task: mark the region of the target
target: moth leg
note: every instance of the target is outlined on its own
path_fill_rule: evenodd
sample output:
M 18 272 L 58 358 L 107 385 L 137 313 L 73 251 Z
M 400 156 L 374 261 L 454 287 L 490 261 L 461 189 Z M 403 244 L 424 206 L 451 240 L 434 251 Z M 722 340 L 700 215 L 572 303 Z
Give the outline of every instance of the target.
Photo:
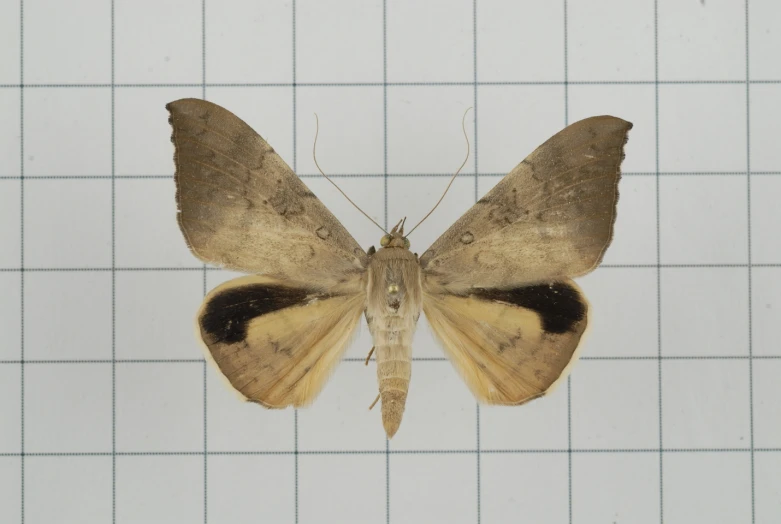
M 368 366 L 369 362 L 370 359 L 375 349 L 375 347 L 372 347 L 369 353 L 366 358 L 365 362 L 365 366 Z
M 369 410 L 372 410 L 375 405 L 376 405 L 379 400 L 381 395 L 380 396 L 379 392 L 376 398 L 371 405 L 370 404 Z

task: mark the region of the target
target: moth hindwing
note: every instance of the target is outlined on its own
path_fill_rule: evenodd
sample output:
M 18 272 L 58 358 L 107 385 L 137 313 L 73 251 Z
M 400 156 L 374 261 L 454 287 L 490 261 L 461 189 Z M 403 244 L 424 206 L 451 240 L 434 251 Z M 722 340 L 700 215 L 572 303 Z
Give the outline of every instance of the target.
M 316 397 L 348 345 L 363 313 L 374 341 L 383 425 L 388 438 L 396 434 L 404 413 L 411 374 L 412 340 L 422 310 L 450 359 L 478 400 L 491 404 L 521 404 L 550 392 L 571 367 L 588 323 L 589 305 L 572 278 L 588 273 L 599 264 L 612 239 L 623 150 L 632 124 L 611 116 L 592 117 L 570 125 L 535 150 L 445 232 L 419 259 L 410 251 L 403 220 L 380 240 L 380 249 L 366 252 L 275 152 L 251 127 L 221 106 L 194 98 L 168 103 L 175 152 L 178 222 L 191 251 L 204 262 L 252 274 L 229 281 L 209 293 L 197 315 L 198 335 L 218 369 L 244 398 L 271 408 L 307 405 Z

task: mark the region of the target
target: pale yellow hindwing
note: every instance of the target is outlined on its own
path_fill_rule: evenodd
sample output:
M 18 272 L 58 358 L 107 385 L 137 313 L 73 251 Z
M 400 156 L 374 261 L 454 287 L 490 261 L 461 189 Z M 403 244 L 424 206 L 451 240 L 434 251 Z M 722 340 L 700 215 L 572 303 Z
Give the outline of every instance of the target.
M 308 284 L 279 280 L 265 276 L 251 275 L 228 281 L 209 293 L 198 313 L 197 320 L 199 334 L 213 361 L 234 389 L 247 399 L 271 408 L 306 405 L 315 399 L 349 343 L 364 309 L 365 296 L 360 280 L 353 280 L 341 288 L 317 289 Z
M 570 279 L 508 290 L 486 289 L 463 295 L 424 293 L 423 310 L 435 334 L 443 345 L 446 353 L 477 399 L 488 404 L 513 405 L 521 404 L 546 394 L 560 380 L 565 377 L 571 364 L 575 362 L 578 346 L 587 324 L 588 304 L 577 286 Z

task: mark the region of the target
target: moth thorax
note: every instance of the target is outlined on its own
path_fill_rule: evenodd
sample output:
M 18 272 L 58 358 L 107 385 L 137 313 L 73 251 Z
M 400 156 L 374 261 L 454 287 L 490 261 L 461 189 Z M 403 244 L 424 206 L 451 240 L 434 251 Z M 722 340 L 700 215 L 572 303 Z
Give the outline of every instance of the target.
M 399 288 L 398 284 L 394 283 L 390 283 L 387 288 L 387 292 L 392 295 L 398 294 L 400 288 Z

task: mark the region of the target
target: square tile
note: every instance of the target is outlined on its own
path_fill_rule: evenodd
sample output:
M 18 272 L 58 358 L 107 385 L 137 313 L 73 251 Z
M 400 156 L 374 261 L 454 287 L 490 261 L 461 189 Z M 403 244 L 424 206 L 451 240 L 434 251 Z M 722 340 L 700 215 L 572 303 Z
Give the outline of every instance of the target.
M 189 452 L 203 451 L 204 442 L 204 400 L 203 364 L 197 363 L 186 363 L 120 364 L 116 370 L 116 450 L 124 452 L 162 452 L 166 451 Z
M 642 176 L 624 175 L 619 184 L 619 195 L 617 207 L 617 217 L 614 227 L 614 238 L 603 259 L 603 264 L 626 265 L 638 264 L 642 265 L 657 264 L 657 217 L 656 178 L 652 176 Z
M 299 0 L 296 5 L 296 34 L 307 36 L 298 39 L 296 50 L 296 81 L 302 83 L 383 82 L 383 3 L 377 1 L 367 2 L 360 0 Z
M 54 457 L 29 457 L 25 463 L 25 523 L 46 524 L 54 522 L 109 522 L 112 517 L 112 456 L 56 456 Z
M 417 224 L 432 208 L 443 193 L 449 181 L 448 177 L 406 177 L 389 177 L 387 183 L 388 221 L 391 227 L 403 217 L 408 217 L 407 224 Z M 456 178 L 442 203 L 410 239 L 412 251 L 421 255 L 464 213 L 475 203 L 475 176 L 464 175 Z M 437 347 L 438 343 L 430 342 L 433 352 L 415 352 L 416 356 L 442 356 L 441 350 Z M 420 327 L 415 337 L 420 337 L 424 328 Z
M 110 268 L 112 263 L 111 248 L 112 233 L 111 228 L 111 181 L 107 179 L 54 180 L 50 179 L 29 180 L 25 185 L 24 221 L 25 225 L 24 249 L 25 267 L 78 268 Z
M 112 381 L 110 364 L 37 364 L 25 366 L 25 451 L 29 453 L 80 452 L 110 452 L 112 448 Z
M 222 452 L 269 451 L 293 451 L 295 447 L 294 420 L 294 409 L 275 410 L 267 409 L 258 404 L 246 401 L 241 398 L 215 366 L 209 365 L 206 370 L 207 378 L 206 392 L 207 396 L 207 438 L 209 451 Z M 319 402 L 309 409 L 319 409 Z
M 573 521 L 609 522 L 628 522 L 639 524 L 656 524 L 660 522 L 659 467 L 659 455 L 655 453 L 579 453 L 572 456 L 572 503 Z
M 298 449 L 306 451 L 385 450 L 386 440 L 382 425 L 380 403 L 370 412 L 367 407 L 373 402 L 378 390 L 376 366 L 373 362 L 367 367 L 360 362 L 348 361 L 339 364 L 330 379 L 313 405 L 298 411 Z
M 204 519 L 204 463 L 203 456 L 119 456 L 116 461 L 116 523 L 159 522 L 198 522 Z
M 546 453 L 542 454 L 530 453 L 502 454 L 483 454 L 481 458 L 481 522 L 485 524 L 505 524 L 511 516 L 520 516 L 523 522 L 532 522 L 536 524 L 554 524 L 568 521 L 568 461 L 566 453 Z M 471 515 L 465 515 L 464 522 L 475 522 Z M 474 494 L 464 495 L 474 499 Z
M 306 177 L 304 182 L 336 217 L 350 234 L 358 242 L 362 249 L 367 250 L 372 245 L 379 249 L 383 232 L 345 199 L 333 185 L 318 175 L 318 177 Z M 385 190 L 383 177 L 340 177 L 333 180 L 356 204 L 379 224 L 384 226 L 385 216 Z M 367 353 L 369 349 L 363 346 L 360 353 Z M 391 222 L 393 217 L 388 217 Z
M 567 385 L 564 383 L 546 396 L 522 406 L 502 406 L 480 405 L 480 447 L 484 450 L 515 450 L 566 449 L 568 445 L 568 414 Z
M 674 0 L 660 0 L 658 8 L 658 26 L 659 80 L 746 80 L 746 5 L 736 2 L 712 2 L 706 5 L 695 2 L 690 2 L 684 5 Z
M 619 361 L 584 361 L 571 379 L 571 388 L 572 447 L 582 449 L 643 449 L 659 447 L 658 366 L 656 362 L 644 360 L 638 361 Z
M 754 355 L 772 355 L 781 356 L 781 346 L 778 335 L 778 326 L 781 319 L 781 268 L 775 267 L 760 267 L 752 269 L 752 342 Z
M 0 347 L 0 360 L 20 360 L 21 356 L 21 277 L 21 272 L 0 272 L 0 331 L 3 335 L 4 342 Z
M 747 268 L 718 267 L 714 268 L 661 268 L 661 342 L 662 354 L 666 356 L 747 356 L 749 325 L 748 273 Z
M 760 84 L 750 86 L 750 158 L 752 171 L 771 171 L 776 172 L 781 171 L 781 153 L 774 138 L 781 134 L 781 105 L 778 101 L 781 97 L 781 84 Z
M 21 365 L 11 364 L 1 364 L 0 369 L 0 418 L 3 422 L 0 426 L 0 453 L 21 453 L 21 416 L 22 412 L 21 401 Z
M 0 179 L 0 244 L 3 248 L 0 252 L 0 268 L 19 268 L 21 264 L 21 186 L 20 180 L 8 179 Z
M 244 0 L 225 0 L 217 4 L 206 1 L 206 79 L 211 83 L 292 83 L 293 65 L 292 9 L 290 2 L 267 2 L 261 3 Z
M 571 123 L 590 117 L 600 115 L 611 115 L 633 123 L 625 149 L 626 157 L 621 166 L 622 172 L 642 172 L 651 173 L 656 171 L 656 135 L 655 90 L 653 85 L 573 85 L 569 86 L 569 119 Z
M 317 159 L 325 174 L 382 174 L 384 169 L 383 116 L 383 92 L 381 87 L 310 87 L 297 89 L 297 158 L 296 173 L 301 174 L 319 174 L 312 157 L 312 150 L 317 126 L 314 112 L 318 114 L 320 130 L 317 142 Z
M 0 83 L 18 84 L 21 78 L 20 67 L 21 62 L 20 37 L 21 20 L 20 13 L 21 2 L 4 2 L 0 7 Z
M 781 516 L 781 477 L 778 473 L 781 469 L 781 454 L 773 452 L 757 453 L 754 458 L 755 464 L 755 515 L 757 523 L 770 523 L 778 521 Z
M 781 244 L 778 240 L 778 230 L 781 223 L 781 209 L 778 205 L 778 195 L 781 195 L 781 176 L 770 175 L 772 176 L 753 176 L 751 182 L 751 222 L 752 226 L 751 239 L 752 262 L 756 264 L 781 264 Z
M 746 168 L 746 85 L 734 84 L 674 84 L 659 86 L 659 170 L 665 172 L 744 172 Z
M 111 5 L 101 0 L 82 0 L 64 3 L 51 3 L 44 0 L 25 0 L 24 5 L 24 83 L 62 84 L 77 83 L 109 83 L 111 79 L 111 32 L 112 26 Z
M 210 87 L 207 92 L 208 100 L 221 105 L 235 114 L 249 125 L 270 144 L 286 163 L 292 168 L 294 164 L 294 146 L 293 93 L 290 87 L 266 87 L 256 88 L 240 87 Z M 309 113 L 311 120 L 304 121 L 307 126 L 313 126 L 314 117 Z M 325 134 L 325 128 L 318 140 L 324 139 Z M 318 107 L 318 115 L 324 108 Z M 324 127 L 327 122 L 323 121 Z
M 116 274 L 116 358 L 121 359 L 190 359 L 203 357 L 195 324 L 196 313 L 204 298 L 203 271 L 123 271 Z
M 432 522 L 446 522 L 450 524 L 471 524 L 475 522 L 477 513 L 477 500 L 476 457 L 472 454 L 403 454 L 391 456 L 389 470 L 391 472 L 389 490 L 391 494 L 389 511 L 393 522 L 403 522 L 409 524 L 428 524 Z M 446 486 L 448 489 L 430 489 L 434 486 Z
M 466 153 L 466 146 L 461 122 L 466 109 L 475 105 L 472 86 L 399 86 L 388 90 L 387 101 L 387 136 L 388 172 L 394 174 L 434 174 L 453 175 L 462 163 Z M 465 126 L 468 138 L 473 152 L 475 147 L 474 130 L 474 112 L 466 114 Z M 462 170 L 462 174 L 474 173 L 474 157 L 470 152 L 470 157 Z
M 115 82 L 120 83 L 198 83 L 202 82 L 203 26 L 201 4 L 188 0 L 169 0 L 162 10 L 155 0 L 119 0 L 115 6 Z
M 175 169 L 174 160 L 174 147 L 171 141 L 172 129 L 168 121 L 168 112 L 165 107 L 167 103 L 183 98 L 201 98 L 201 88 L 189 87 L 165 88 L 150 87 L 148 88 L 117 88 L 115 94 L 115 171 L 118 176 L 135 175 L 168 175 L 173 177 Z
M 478 169 L 480 173 L 507 174 L 540 145 L 565 127 L 565 96 L 563 86 L 533 86 L 481 86 L 478 92 L 477 110 L 478 118 L 478 143 L 473 144 L 473 149 L 479 152 Z M 452 139 L 448 140 L 449 152 L 446 157 L 443 153 L 439 158 L 458 158 L 457 147 L 463 148 L 463 136 L 460 144 L 456 138 L 454 129 Z M 510 122 L 520 122 L 520 125 L 511 125 Z M 466 168 L 471 166 L 473 162 L 468 162 Z
M 777 21 L 781 13 L 781 6 L 774 0 L 752 0 L 748 11 L 749 19 L 749 28 L 750 74 L 752 80 L 778 80 L 781 76 L 781 64 L 777 59 L 776 51 L 781 45 L 781 33 L 777 29 Z
M 115 264 L 120 267 L 148 268 L 153 267 L 199 267 L 202 263 L 189 249 L 177 221 L 177 205 L 175 197 L 176 189 L 173 179 L 118 179 L 115 183 Z
M 474 45 L 473 40 L 473 3 L 466 0 L 438 0 L 422 3 L 411 0 L 400 0 L 392 3 L 386 7 L 387 77 L 388 82 L 473 82 Z M 436 38 L 432 38 L 432 31 L 436 32 Z
M 24 98 L 24 164 L 25 176 L 111 176 L 111 90 L 107 88 L 81 88 L 73 89 L 44 88 L 26 90 Z
M 481 82 L 534 81 L 564 81 L 564 44 L 563 3 L 538 0 L 519 2 L 512 0 L 499 0 L 488 3 L 476 1 L 477 43 L 477 73 Z M 518 30 L 518 20 L 534 20 L 534 24 L 525 24 L 522 31 Z M 532 49 L 536 52 L 528 52 Z
M 295 504 L 294 496 L 295 486 L 294 472 L 295 468 L 293 455 L 235 456 L 216 455 L 208 458 L 208 522 L 214 523 L 275 522 L 294 522 Z M 259 472 L 269 472 L 274 474 L 259 474 Z
M 386 515 L 386 458 L 384 454 L 358 455 L 305 455 L 299 457 L 298 477 L 299 519 L 300 524 L 328 522 L 352 523 L 383 522 Z M 339 481 L 334 483 L 334 475 L 338 475 Z
M 664 491 L 664 523 L 675 524 L 689 524 L 693 522 L 732 523 L 751 521 L 751 485 L 750 458 L 748 453 L 673 453 L 665 455 L 663 475 Z
M 86 360 L 110 359 L 112 352 L 112 274 L 108 271 L 87 271 L 83 272 L 30 272 L 25 275 L 25 358 L 33 360 Z
M 676 360 L 663 362 L 662 371 L 663 386 L 662 391 L 663 413 L 663 442 L 665 448 L 748 448 L 750 441 L 748 361 L 730 360 Z
M 19 89 L 3 88 L 0 92 L 0 114 L 5 115 L 0 121 L 0 176 L 19 176 L 21 171 L 21 101 Z M 4 36 L 0 30 L 0 40 Z M 0 43 L 0 54 L 3 48 Z M 0 6 L 0 10 L 6 7 Z
M 568 68 L 570 81 L 654 80 L 654 2 L 650 0 L 630 3 L 619 0 L 610 0 L 594 3 L 587 0 L 571 0 L 568 4 L 568 14 L 567 23 L 569 44 Z
M 0 456 L 0 490 L 3 494 L 3 499 L 4 503 L 0 506 L 0 521 L 5 522 L 22 522 L 21 512 L 22 504 L 21 485 L 21 459 L 18 457 L 4 456 Z
M 415 361 L 402 426 L 398 433 L 390 443 L 390 450 L 409 450 L 476 449 L 476 401 L 458 374 L 448 362 L 436 361 Z M 372 393 L 368 393 L 370 403 Z
M 582 341 L 583 347 L 581 357 L 657 357 L 658 350 L 657 268 L 640 267 L 603 267 L 577 281 L 590 304 L 590 311 L 588 329 Z
M 748 258 L 747 223 L 748 218 L 747 203 L 747 185 L 744 177 L 730 176 L 668 176 L 659 180 L 660 244 L 661 264 L 745 264 Z
M 756 360 L 754 364 L 753 374 L 754 406 L 753 418 L 754 446 L 760 448 L 781 448 L 781 407 L 778 403 L 778 399 L 781 398 L 781 383 L 778 379 L 781 374 L 781 360 Z

